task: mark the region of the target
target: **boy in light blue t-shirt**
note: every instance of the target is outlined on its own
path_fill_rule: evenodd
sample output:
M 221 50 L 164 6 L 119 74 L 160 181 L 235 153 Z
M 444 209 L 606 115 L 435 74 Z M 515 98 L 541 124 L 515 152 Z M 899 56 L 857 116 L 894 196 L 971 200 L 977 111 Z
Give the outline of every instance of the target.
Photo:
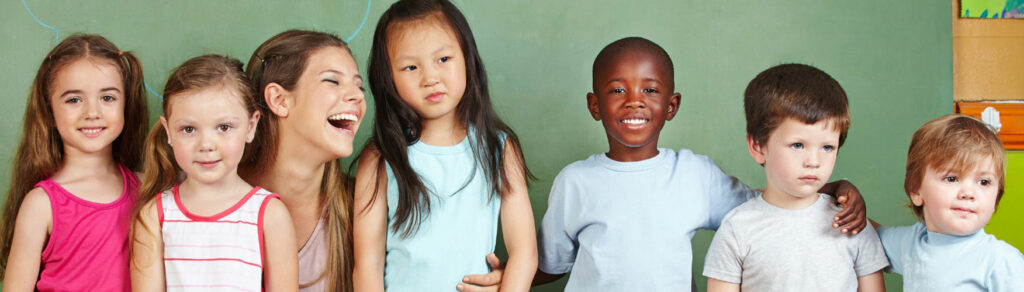
M 744 95 L 744 108 L 746 113 L 748 150 L 755 161 L 764 167 L 767 184 L 765 192 L 734 209 L 726 215 L 709 248 L 703 274 L 708 277 L 708 291 L 884 291 L 884 281 L 881 271 L 888 263 L 876 233 L 870 226 L 855 236 L 846 236 L 835 230 L 821 227 L 820 222 L 829 218 L 838 210 L 831 198 L 818 192 L 830 176 L 850 124 L 847 97 L 838 82 L 820 69 L 801 64 L 784 64 L 767 69 L 756 76 L 749 84 Z
M 587 105 L 591 115 L 603 124 L 609 143 L 609 151 L 573 163 L 563 169 L 555 179 L 538 237 L 539 262 L 534 285 L 551 282 L 571 272 L 565 291 L 685 291 L 693 288 L 691 240 L 697 229 L 717 229 L 725 213 L 758 193 L 724 172 L 708 157 L 683 149 L 677 151 L 656 147 L 660 132 L 665 122 L 672 119 L 679 109 L 681 95 L 675 92 L 672 60 L 660 46 L 644 38 L 632 37 L 612 42 L 598 54 L 593 67 L 593 93 L 587 94 Z M 849 190 L 850 209 L 819 223 L 821 227 L 831 229 L 830 224 L 845 231 L 858 232 L 866 225 L 855 218 L 863 214 L 863 202 L 848 182 L 828 184 L 822 192 L 834 194 L 841 185 Z
M 1005 181 L 1006 156 L 1000 140 L 986 125 L 972 117 L 960 115 L 947 115 L 924 124 L 913 136 L 907 158 L 905 186 L 914 213 L 920 221 L 912 226 L 891 227 L 881 226 L 878 231 L 891 265 L 887 271 L 903 275 L 904 291 L 1024 291 L 1024 255 L 1014 247 L 986 233 L 983 228 L 991 218 L 1003 194 Z

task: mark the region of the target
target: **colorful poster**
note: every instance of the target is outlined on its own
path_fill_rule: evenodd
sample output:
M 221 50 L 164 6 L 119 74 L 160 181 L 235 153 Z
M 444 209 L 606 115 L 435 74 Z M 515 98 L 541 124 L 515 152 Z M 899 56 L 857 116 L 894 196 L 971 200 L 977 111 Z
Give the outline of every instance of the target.
M 965 18 L 1009 18 L 1024 19 L 1024 0 L 960 0 L 960 17 Z

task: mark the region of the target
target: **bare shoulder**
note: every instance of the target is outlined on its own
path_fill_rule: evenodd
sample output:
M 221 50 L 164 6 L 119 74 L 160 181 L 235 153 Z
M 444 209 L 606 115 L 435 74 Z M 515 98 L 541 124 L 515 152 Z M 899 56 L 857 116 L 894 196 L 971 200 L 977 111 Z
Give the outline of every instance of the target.
M 289 212 L 287 208 L 281 200 L 277 198 L 271 198 L 267 203 L 266 209 L 264 211 L 264 222 L 288 222 L 288 225 L 291 225 L 291 217 Z
M 49 223 L 52 218 L 51 202 L 48 195 L 44 189 L 37 187 L 31 190 L 26 194 L 20 207 L 18 213 L 18 218 L 29 218 L 34 222 Z

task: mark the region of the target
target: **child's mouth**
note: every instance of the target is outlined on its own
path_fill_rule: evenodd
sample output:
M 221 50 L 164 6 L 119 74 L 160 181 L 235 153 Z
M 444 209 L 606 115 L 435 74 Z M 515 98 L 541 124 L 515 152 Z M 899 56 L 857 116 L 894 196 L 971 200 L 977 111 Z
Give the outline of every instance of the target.
M 328 121 L 333 127 L 353 132 L 354 134 L 356 122 L 358 121 L 358 117 L 354 114 L 348 113 L 341 113 L 339 114 L 334 114 L 328 117 Z
M 82 132 L 86 137 L 90 138 L 94 138 L 99 136 L 106 128 L 104 127 L 88 127 L 84 128 L 79 128 L 78 131 Z
M 214 161 L 198 161 L 196 162 L 199 166 L 203 168 L 210 169 L 215 167 L 222 161 L 220 160 L 216 160 Z
M 650 121 L 649 119 L 639 118 L 630 118 L 628 119 L 623 119 L 618 122 L 625 124 L 629 129 L 638 129 L 642 128 Z

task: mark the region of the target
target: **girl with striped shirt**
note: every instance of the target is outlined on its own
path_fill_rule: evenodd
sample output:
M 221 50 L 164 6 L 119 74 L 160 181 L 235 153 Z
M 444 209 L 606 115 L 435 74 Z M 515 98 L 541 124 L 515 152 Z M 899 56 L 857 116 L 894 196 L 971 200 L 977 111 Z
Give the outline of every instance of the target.
M 237 166 L 243 157 L 246 144 L 253 140 L 260 113 L 256 108 L 248 81 L 238 60 L 218 55 L 205 55 L 188 60 L 173 72 L 165 86 L 163 105 L 164 114 L 153 128 L 146 141 L 142 196 L 134 217 L 131 270 L 132 291 L 298 291 L 296 243 L 290 215 L 278 195 L 248 184 L 237 174 Z

